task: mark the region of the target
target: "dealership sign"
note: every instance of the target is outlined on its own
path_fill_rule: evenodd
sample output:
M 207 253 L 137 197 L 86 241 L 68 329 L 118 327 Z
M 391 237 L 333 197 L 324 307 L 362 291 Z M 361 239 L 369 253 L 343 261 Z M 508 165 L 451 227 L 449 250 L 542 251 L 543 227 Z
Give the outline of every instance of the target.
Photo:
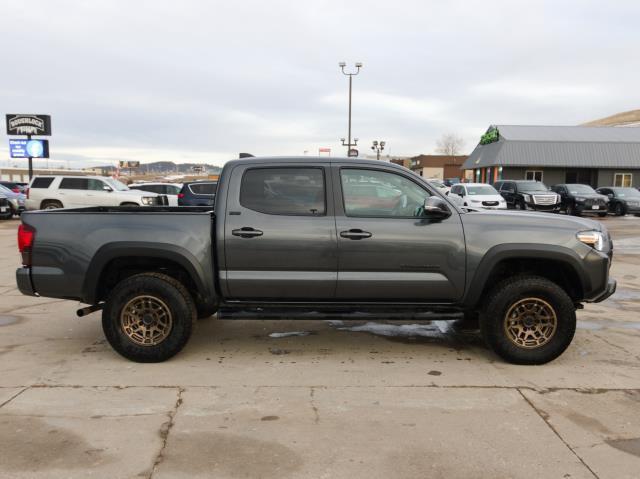
M 10 155 L 11 158 L 49 158 L 49 153 L 48 140 L 9 139 Z
M 7 114 L 6 117 L 7 135 L 30 135 L 51 136 L 51 119 L 49 115 L 33 114 Z

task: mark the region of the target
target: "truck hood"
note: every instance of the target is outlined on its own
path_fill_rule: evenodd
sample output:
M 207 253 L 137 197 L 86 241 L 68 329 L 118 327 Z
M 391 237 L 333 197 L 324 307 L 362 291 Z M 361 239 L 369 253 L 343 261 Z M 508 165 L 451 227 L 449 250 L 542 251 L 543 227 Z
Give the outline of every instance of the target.
M 503 218 L 507 216 L 514 222 L 521 222 L 523 226 L 523 232 L 527 231 L 527 225 L 531 225 L 532 221 L 536 222 L 539 226 L 540 221 L 544 221 L 549 228 L 554 228 L 557 224 L 566 227 L 571 224 L 577 231 L 592 230 L 604 231 L 605 229 L 600 222 L 586 218 L 548 213 L 486 210 L 464 213 L 464 215 L 499 217 Z M 491 218 L 487 218 L 488 224 L 491 224 Z

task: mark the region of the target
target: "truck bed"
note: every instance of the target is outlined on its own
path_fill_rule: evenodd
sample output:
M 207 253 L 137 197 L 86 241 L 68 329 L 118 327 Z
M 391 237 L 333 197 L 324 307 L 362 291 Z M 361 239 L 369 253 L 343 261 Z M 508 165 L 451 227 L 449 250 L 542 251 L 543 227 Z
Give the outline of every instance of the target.
M 210 207 L 95 207 L 26 212 L 22 216 L 22 222 L 36 230 L 32 254 L 33 264 L 32 268 L 23 268 L 18 273 L 18 282 L 30 286 L 34 294 L 50 297 L 72 299 L 91 304 L 96 300 L 97 285 L 104 279 L 102 275 L 112 259 L 117 258 L 124 267 L 146 257 L 160 257 L 168 260 L 172 259 L 188 272 L 197 276 L 213 297 L 214 282 L 212 241 L 214 213 Z

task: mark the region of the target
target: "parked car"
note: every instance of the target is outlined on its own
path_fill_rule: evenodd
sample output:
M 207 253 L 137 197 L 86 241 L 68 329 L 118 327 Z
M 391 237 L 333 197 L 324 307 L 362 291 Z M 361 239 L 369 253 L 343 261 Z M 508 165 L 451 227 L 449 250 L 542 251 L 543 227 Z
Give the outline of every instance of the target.
M 6 181 L 2 180 L 1 182 L 0 180 L 0 185 L 1 185 L 9 189 L 15 193 L 24 193 L 27 186 L 23 183 L 10 181 Z
M 468 207 L 486 209 L 506 209 L 507 205 L 505 200 L 494 187 L 488 184 L 480 183 L 460 183 L 452 186 L 448 195 L 461 206 Z
M 426 181 L 430 184 L 436 187 L 442 194 L 446 194 L 450 191 L 450 187 L 446 185 L 445 185 L 443 181 L 437 178 L 428 178 Z
M 137 190 L 151 192 L 167 196 L 169 204 L 169 206 L 178 206 L 178 194 L 181 192 L 182 184 L 180 183 L 147 182 L 149 183 L 136 183 L 128 185 L 130 190 Z
M 28 195 L 26 205 L 28 210 L 70 208 L 78 208 L 88 206 L 152 206 L 165 205 L 169 202 L 165 196 L 147 192 L 132 190 L 118 180 L 109 177 L 91 176 L 64 176 L 37 176 L 33 178 L 27 191 Z
M 531 210 L 549 212 L 559 212 L 561 203 L 560 196 L 553 192 L 542 182 L 530 180 L 501 180 L 493 183 L 494 188 L 498 191 L 505 200 L 508 208 L 512 208 L 522 210 Z
M 387 311 L 425 311 L 479 313 L 479 323 L 487 345 L 508 361 L 523 364 L 541 364 L 555 359 L 570 345 L 576 328 L 576 310 L 584 302 L 601 302 L 615 292 L 616 282 L 608 276 L 613 250 L 609 233 L 603 224 L 585 218 L 490 211 L 464 212 L 422 178 L 400 166 L 384 162 L 355 159 L 294 157 L 290 158 L 250 158 L 225 163 L 213 214 L 210 207 L 160 209 L 149 215 L 143 208 L 95 207 L 86 209 L 25 212 L 18 234 L 23 266 L 16 271 L 18 289 L 24 294 L 80 301 L 90 305 L 77 311 L 80 316 L 102 309 L 102 326 L 107 339 L 118 353 L 137 362 L 159 362 L 176 355 L 188 342 L 196 317 L 219 312 L 220 317 L 251 318 L 304 316 L 309 312 L 320 312 L 315 317 L 362 312 L 385 319 Z M 374 185 L 370 205 L 345 196 L 345 185 Z M 389 191 L 400 191 L 400 201 L 384 209 L 380 206 Z
M 609 199 L 608 206 L 608 210 L 618 216 L 622 216 L 628 214 L 633 214 L 640 217 L 640 191 L 631 187 L 602 187 L 595 190 L 600 194 L 605 195 Z
M 0 219 L 2 220 L 6 220 L 11 219 L 13 215 L 12 212 L 9 202 L 8 198 L 2 193 L 0 191 Z
M 608 196 L 597 193 L 591 186 L 582 184 L 559 184 L 552 187 L 553 191 L 557 192 L 561 197 L 562 204 L 561 209 L 565 211 L 568 215 L 580 216 L 584 214 L 596 214 L 600 217 L 606 217 L 608 209 Z
M 460 178 L 447 178 L 442 182 L 448 187 L 450 187 L 461 182 Z
M 25 209 L 26 195 L 20 192 L 17 193 L 6 187 L 0 184 L 0 193 L 4 195 L 8 200 L 12 216 L 16 215 L 20 215 Z
M 199 180 L 201 181 L 197 181 L 184 183 L 181 190 L 178 194 L 178 206 L 214 206 L 218 183 L 214 181 Z

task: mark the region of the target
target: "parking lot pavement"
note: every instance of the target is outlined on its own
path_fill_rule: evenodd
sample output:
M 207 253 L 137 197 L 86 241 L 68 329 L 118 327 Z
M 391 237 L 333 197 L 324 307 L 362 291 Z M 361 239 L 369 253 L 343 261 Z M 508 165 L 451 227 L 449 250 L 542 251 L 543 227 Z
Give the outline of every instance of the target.
M 578 311 L 579 328 L 571 348 L 556 361 L 538 368 L 505 364 L 484 348 L 476 333 L 458 330 L 457 324 L 434 317 L 432 321 L 389 323 L 302 321 L 223 321 L 212 318 L 199 322 L 192 341 L 181 354 L 163 364 L 136 364 L 118 357 L 103 340 L 98 313 L 82 319 L 75 318 L 77 303 L 21 296 L 15 287 L 14 272 L 19 262 L 15 238 L 18 221 L 0 222 L 0 477 L 230 477 L 372 477 L 593 477 L 608 478 L 637 477 L 640 465 L 640 347 L 640 217 L 604 219 L 614 238 L 615 252 L 612 273 L 619 282 L 618 292 L 609 300 Z

